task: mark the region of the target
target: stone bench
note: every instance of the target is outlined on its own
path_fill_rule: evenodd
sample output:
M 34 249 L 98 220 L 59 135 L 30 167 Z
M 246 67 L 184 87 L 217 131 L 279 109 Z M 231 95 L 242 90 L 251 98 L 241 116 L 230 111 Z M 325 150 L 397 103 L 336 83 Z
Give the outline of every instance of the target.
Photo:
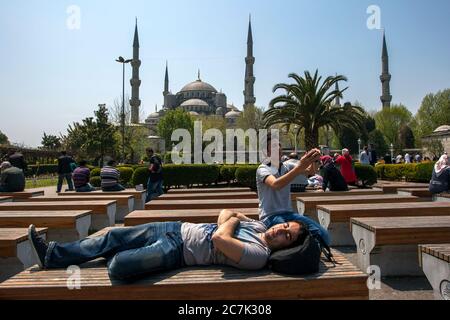
M 31 211 L 48 211 L 46 210 L 55 211 L 78 210 L 87 210 L 91 211 L 91 228 L 94 230 L 99 230 L 105 227 L 115 225 L 116 201 L 102 200 L 97 200 L 95 201 L 76 201 L 32 202 L 22 202 L 0 203 L 0 211 L 22 211 L 26 212 Z
M 183 193 L 182 194 L 176 193 L 170 193 L 162 195 L 151 201 L 156 201 L 189 200 L 196 200 L 196 199 L 200 200 L 215 199 L 257 199 L 258 197 L 257 193 L 253 192 L 235 192 L 229 193 L 231 192 L 209 193 L 202 193 Z
M 450 215 L 450 203 L 446 204 L 445 203 L 439 204 L 431 202 L 418 202 L 413 204 L 407 203 L 371 204 L 345 205 L 321 205 L 317 207 L 318 218 L 320 223 L 330 234 L 332 246 L 354 246 L 355 244 L 350 228 L 350 218 L 356 218 L 375 217 L 430 216 Z
M 336 191 L 318 192 L 314 191 L 300 192 L 291 193 L 292 208 L 297 208 L 297 198 L 300 197 L 304 198 L 309 197 L 325 197 L 332 196 L 365 195 L 375 195 L 379 194 L 380 196 L 384 192 L 380 189 L 352 189 L 348 191 Z
M 408 188 L 406 189 L 419 188 L 428 188 L 430 184 L 426 183 L 402 182 L 378 182 L 378 183 L 373 186 L 379 188 L 380 188 L 384 191 L 383 192 L 388 194 L 397 193 L 399 189 L 403 189 Z
M 181 189 L 172 189 L 168 190 L 168 194 L 180 194 L 199 193 L 220 193 L 227 192 L 231 193 L 238 192 L 250 192 L 251 190 L 250 188 L 244 187 L 241 187 L 237 188 L 201 188 Z
M 216 200 L 182 200 L 160 201 L 152 201 L 146 204 L 145 209 L 148 210 L 166 210 L 199 209 L 214 209 L 249 208 L 258 208 L 259 203 L 258 199 L 239 199 L 231 201 L 230 199 Z
M 135 211 L 127 215 L 124 222 L 125 226 L 132 226 L 154 222 L 174 221 L 178 221 L 194 223 L 217 223 L 218 217 L 221 210 L 219 209 L 191 209 L 189 210 L 153 210 Z M 247 209 L 249 208 L 240 208 L 234 209 L 250 218 L 257 220 L 259 219 L 257 208 Z
M 28 232 L 27 228 L 0 228 L 0 283 L 13 275 L 18 273 L 29 267 L 33 266 L 36 262 L 31 250 L 31 246 L 28 240 Z M 45 238 L 47 230 L 46 228 L 38 228 L 37 232 Z
M 450 300 L 450 243 L 445 244 L 419 245 L 419 262 L 428 280 L 432 286 L 434 291 L 435 297 L 438 300 Z
M 91 224 L 91 211 L 85 210 L 80 210 L 76 211 L 0 211 L 0 228 L 28 228 L 29 224 L 33 224 L 37 227 L 43 227 L 48 228 L 47 233 L 47 239 L 50 241 L 65 242 L 69 242 L 82 239 L 88 236 L 88 232 Z
M 134 197 L 134 206 L 133 210 L 143 210 L 145 206 L 146 201 L 146 192 L 145 190 L 141 191 L 138 191 L 134 189 L 125 189 L 127 190 L 116 192 L 105 192 L 100 190 L 96 191 L 83 193 L 79 192 L 66 192 L 60 193 L 57 195 L 64 196 L 88 196 L 99 195 L 103 196 L 130 195 Z
M 70 290 L 67 285 L 70 276 L 65 269 L 47 270 L 39 270 L 35 267 L 30 268 L 16 275 L 0 284 L 0 299 L 17 300 L 31 299 L 50 300 L 124 300 L 242 300 L 301 299 L 368 299 L 367 275 L 362 272 L 338 252 L 333 252 L 336 259 L 340 264 L 334 266 L 323 258 L 318 274 L 303 276 L 286 276 L 274 273 L 266 269 L 258 271 L 244 271 L 229 267 L 218 266 L 185 268 L 148 276 L 133 283 L 126 283 L 109 278 L 104 258 L 87 263 L 81 266 L 80 279 L 80 290 Z M 104 234 L 109 228 L 94 235 Z
M 6 196 L 11 197 L 15 200 L 18 200 L 25 199 L 33 197 L 42 196 L 44 195 L 44 190 L 25 190 L 21 192 L 2 192 L 1 191 L 0 196 Z
M 385 194 L 381 194 L 379 195 L 364 195 L 346 196 L 302 197 L 297 197 L 297 209 L 300 214 L 308 215 L 318 222 L 317 210 L 317 206 L 331 204 L 358 204 L 381 203 L 406 202 L 410 203 L 415 202 L 425 201 L 426 200 L 421 198 L 410 196 L 391 195 Z
M 26 199 L 25 201 L 33 202 L 62 201 L 92 201 L 103 200 L 116 201 L 116 208 L 115 223 L 122 223 L 126 215 L 134 210 L 134 204 L 135 198 L 131 195 L 101 195 L 93 194 L 88 196 L 75 196 L 77 195 L 66 196 L 62 195 L 53 197 L 37 197 Z
M 400 195 L 406 195 L 420 197 L 430 199 L 432 198 L 432 194 L 429 190 L 429 188 L 401 188 L 403 189 L 398 189 L 397 193 Z
M 378 266 L 381 272 L 381 276 L 423 276 L 423 272 L 419 265 L 417 245 L 428 243 L 435 243 L 437 244 L 450 242 L 450 216 L 417 216 L 415 217 L 388 217 L 366 218 L 352 218 L 351 222 L 352 234 L 357 245 L 358 265 L 363 271 L 367 271 L 369 266 Z
M 7 197 L 1 196 L 0 199 L 0 203 L 8 202 L 12 202 L 13 198 L 11 197 Z
M 450 193 L 442 193 L 444 194 L 433 195 L 433 201 L 440 202 L 450 202 Z

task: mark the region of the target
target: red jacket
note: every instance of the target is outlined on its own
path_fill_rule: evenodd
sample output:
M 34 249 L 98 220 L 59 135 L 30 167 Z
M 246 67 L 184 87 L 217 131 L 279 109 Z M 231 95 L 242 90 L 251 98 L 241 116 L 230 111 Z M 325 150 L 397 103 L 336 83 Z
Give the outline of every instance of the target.
M 352 158 L 349 154 L 348 156 L 340 156 L 335 160 L 336 164 L 340 166 L 340 171 L 344 178 L 347 183 L 353 183 L 357 181 L 357 178 L 354 170 L 352 164 Z

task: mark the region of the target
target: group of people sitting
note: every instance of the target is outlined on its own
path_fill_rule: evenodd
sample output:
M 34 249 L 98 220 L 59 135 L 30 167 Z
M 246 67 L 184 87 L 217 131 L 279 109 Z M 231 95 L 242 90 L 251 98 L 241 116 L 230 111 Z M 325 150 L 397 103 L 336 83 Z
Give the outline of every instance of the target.
M 327 246 L 330 242 L 328 232 L 319 224 L 305 216 L 299 214 L 291 207 L 290 186 L 294 179 L 300 175 L 308 176 L 315 172 L 317 163 L 321 158 L 320 150 L 315 149 L 306 153 L 295 166 L 288 168 L 283 162 L 273 163 L 265 161 L 257 170 L 257 185 L 259 201 L 259 221 L 250 219 L 238 211 L 222 210 L 216 223 L 204 223 L 198 224 L 175 222 L 152 223 L 129 228 L 116 228 L 97 238 L 87 238 L 79 241 L 68 243 L 47 242 L 38 236 L 33 225 L 29 229 L 29 238 L 40 267 L 48 269 L 55 268 L 65 268 L 71 265 L 79 265 L 100 257 L 106 258 L 108 271 L 112 278 L 124 280 L 132 280 L 148 274 L 194 265 L 227 265 L 246 270 L 260 269 L 266 266 L 272 254 L 279 251 L 295 247 L 303 243 L 306 236 L 310 235 L 317 239 L 317 248 L 321 245 Z M 269 137 L 268 158 L 271 159 L 271 147 L 279 150 L 281 159 L 281 149 L 278 141 L 272 141 Z

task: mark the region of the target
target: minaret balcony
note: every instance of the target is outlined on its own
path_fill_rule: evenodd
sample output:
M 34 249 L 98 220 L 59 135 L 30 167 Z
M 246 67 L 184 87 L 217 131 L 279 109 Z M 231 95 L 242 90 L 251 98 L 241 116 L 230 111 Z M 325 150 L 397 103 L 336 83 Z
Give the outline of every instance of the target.
M 249 64 L 254 64 L 255 62 L 255 58 L 253 57 L 246 57 L 245 60 L 246 63 Z
M 131 64 L 134 69 L 135 67 L 139 68 L 141 65 L 141 60 L 133 60 L 132 59 Z
M 389 74 L 382 74 L 380 77 L 380 80 L 383 82 L 392 80 L 391 79 L 391 75 Z
M 136 79 L 132 78 L 131 80 L 130 78 L 130 82 L 131 86 L 139 86 L 141 85 L 141 81 L 140 79 Z

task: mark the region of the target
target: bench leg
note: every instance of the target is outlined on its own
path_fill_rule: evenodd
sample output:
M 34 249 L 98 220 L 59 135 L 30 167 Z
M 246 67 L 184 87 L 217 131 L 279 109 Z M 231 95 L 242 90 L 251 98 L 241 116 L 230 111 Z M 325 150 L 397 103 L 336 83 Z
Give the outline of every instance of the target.
M 446 287 L 448 285 L 450 289 L 450 263 L 446 262 L 426 253 L 422 253 L 422 262 L 423 270 L 434 291 L 434 295 L 436 300 L 445 300 L 444 295 L 446 295 L 446 299 L 450 299 L 450 293 Z
M 335 222 L 331 223 L 331 218 L 329 213 L 321 210 L 317 210 L 317 214 L 319 222 L 329 233 L 331 240 L 331 246 L 355 246 L 355 242 L 352 235 L 350 231 L 349 224 L 342 222 Z
M 135 197 L 134 210 L 145 210 L 145 203 L 146 205 L 145 198 L 145 194 L 144 194 L 141 199 L 136 199 Z
M 0 282 L 2 282 L 15 275 L 21 272 L 25 269 L 23 264 L 18 257 L 10 257 L 8 258 L 0 258 Z
M 381 276 L 423 276 L 423 272 L 419 266 L 417 245 L 391 245 L 375 246 L 375 233 L 357 225 L 353 224 L 352 227 L 352 235 L 357 246 L 358 266 L 362 271 L 367 273 L 370 266 L 376 266 L 380 268 Z
M 130 212 L 129 209 L 128 205 L 123 205 L 125 206 L 117 206 L 117 210 L 115 216 L 115 223 L 123 223 L 124 219 L 125 216 Z
M 98 231 L 107 227 L 113 226 L 115 225 L 116 205 L 114 204 L 115 205 L 108 206 L 106 215 L 104 214 L 92 214 L 91 219 L 91 230 L 89 231 Z

